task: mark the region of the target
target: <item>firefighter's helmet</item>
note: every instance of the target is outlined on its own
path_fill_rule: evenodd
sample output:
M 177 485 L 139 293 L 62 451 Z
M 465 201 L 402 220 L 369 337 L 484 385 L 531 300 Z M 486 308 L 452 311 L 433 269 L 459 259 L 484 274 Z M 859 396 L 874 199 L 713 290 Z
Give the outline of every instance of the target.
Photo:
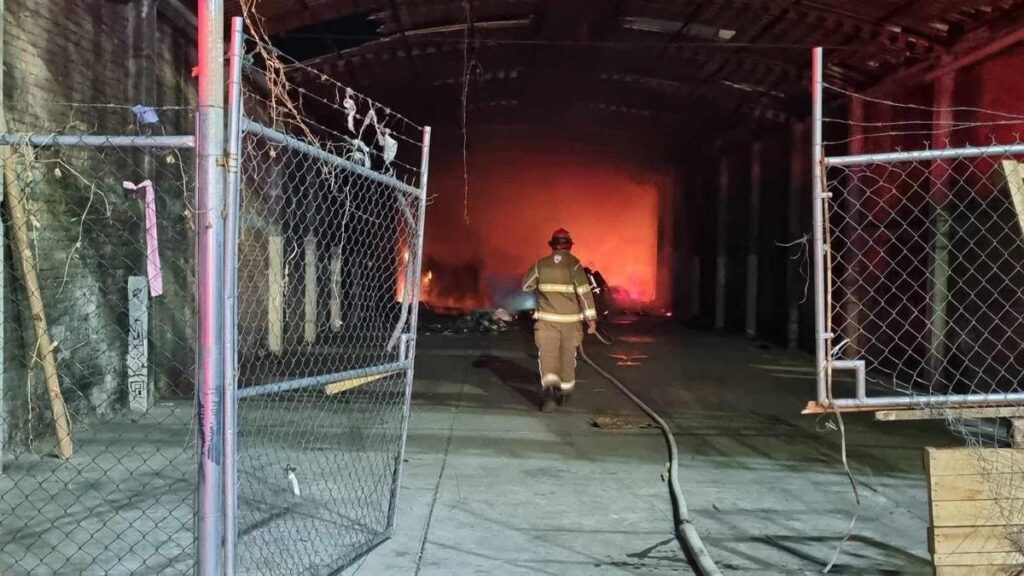
M 573 245 L 573 241 L 570 234 L 567 230 L 560 228 L 553 233 L 548 245 L 553 249 L 557 250 L 562 249 L 570 249 Z

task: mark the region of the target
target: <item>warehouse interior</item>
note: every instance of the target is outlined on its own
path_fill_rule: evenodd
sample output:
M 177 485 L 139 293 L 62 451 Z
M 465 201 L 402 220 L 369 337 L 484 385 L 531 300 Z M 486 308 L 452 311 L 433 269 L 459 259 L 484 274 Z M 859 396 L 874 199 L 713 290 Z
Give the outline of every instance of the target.
M 1024 113 L 1024 0 L 200 0 L 76 0 L 67 2 L 3 1 L 3 113 L 9 134 L 44 136 L 5 181 L 23 181 L 31 250 L 7 240 L 0 300 L 4 328 L 0 423 L 0 573 L 445 575 L 450 574 L 932 574 L 937 559 L 925 448 L 1006 447 L 1011 429 L 952 417 L 880 423 L 870 413 L 806 410 L 821 379 L 822 307 L 832 295 L 833 360 L 865 358 L 892 372 L 892 382 L 869 378 L 870 391 L 939 396 L 1009 383 L 1022 394 L 1024 211 L 1005 194 L 1006 163 L 952 161 L 944 176 L 930 164 L 830 168 L 817 186 L 812 49 L 822 49 L 822 152 L 830 158 L 968 146 L 1019 145 Z M 195 253 L 206 213 L 197 208 L 201 137 L 180 148 L 48 147 L 56 136 L 113 135 L 134 139 L 192 134 L 201 104 L 202 25 L 222 3 L 224 32 L 241 15 L 246 35 L 227 60 L 239 66 L 245 120 L 281 133 L 244 132 L 236 290 L 235 378 L 240 406 L 235 538 L 201 538 L 196 465 L 205 378 Z M 581 263 L 604 277 L 611 310 L 581 348 L 577 394 L 570 405 L 543 414 L 531 313 L 536 303 L 521 281 L 559 227 L 571 231 Z M 322 135 L 353 132 L 347 88 L 410 131 L 399 136 L 399 171 L 365 178 L 348 157 L 323 171 L 305 124 L 276 117 L 294 113 Z M 956 233 L 982 240 L 945 246 L 955 262 L 936 291 L 941 232 L 932 232 L 934 191 L 948 188 L 974 220 Z M 409 313 L 414 204 L 385 204 L 391 178 L 426 192 L 418 315 Z M 129 302 L 125 287 L 146 284 L 149 260 L 145 196 L 122 191 L 149 181 L 163 258 L 163 294 Z M 836 232 L 835 284 L 815 287 L 815 205 L 834 191 L 845 194 L 818 230 Z M 55 458 L 53 390 L 66 397 L 77 455 Z M 626 399 L 616 377 L 672 427 L 678 474 L 649 411 Z M 197 570 L 210 541 L 218 560 L 237 560 L 237 570 Z M 1002 570 L 1024 561 L 1017 542 L 991 552 Z M 350 189 L 358 192 L 359 234 L 346 236 Z M 286 86 L 275 94 L 270 53 L 280 53 Z M 130 402 L 123 385 L 131 370 L 148 398 Z M 946 293 L 950 319 L 938 329 L 935 293 Z M 149 326 L 128 328 L 129 313 L 145 305 Z M 709 570 L 688 534 L 695 531 L 717 568 Z M 852 370 L 837 377 L 837 391 L 854 393 Z M 124 358 L 133 345 L 147 354 L 133 367 Z M 952 360 L 935 368 L 935 339 Z M 4 225 L 19 229 L 5 196 Z M 430 153 L 415 139 L 431 127 Z M 376 362 L 390 368 L 372 374 L 359 371 Z M 975 574 L 958 564 L 941 575 Z M 26 268 L 37 269 L 34 300 Z
M 806 277 L 791 245 L 809 231 L 810 48 L 825 47 L 824 81 L 831 87 L 886 100 L 929 107 L 936 103 L 934 85 L 939 76 L 956 75 L 955 106 L 1012 111 L 1017 79 L 999 71 L 1014 64 L 1018 5 L 1014 2 L 789 2 L 673 1 L 305 2 L 262 0 L 256 8 L 268 36 L 284 53 L 437 129 L 426 257 L 436 268 L 425 300 L 452 307 L 516 306 L 517 275 L 543 250 L 550 231 L 563 226 L 578 235 L 577 251 L 619 291 L 623 306 L 673 314 L 696 325 L 758 336 L 776 344 L 811 349 L 810 307 L 802 303 Z M 834 154 L 928 146 L 933 137 L 917 134 L 882 136 L 832 148 Z M 828 91 L 826 117 L 849 118 L 851 102 L 839 91 Z M 888 107 L 860 111 L 864 123 L 900 121 Z M 838 143 L 850 127 L 840 123 L 826 128 Z M 918 121 L 922 114 L 897 110 Z

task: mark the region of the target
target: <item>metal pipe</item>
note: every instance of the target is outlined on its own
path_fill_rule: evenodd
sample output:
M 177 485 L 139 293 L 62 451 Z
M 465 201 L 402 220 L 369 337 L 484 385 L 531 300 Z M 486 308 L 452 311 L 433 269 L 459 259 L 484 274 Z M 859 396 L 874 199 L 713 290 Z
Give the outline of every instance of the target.
M 384 175 L 359 165 L 291 136 L 262 125 L 247 118 L 242 119 L 242 131 L 254 135 L 304 154 L 335 165 L 366 178 L 393 188 L 417 197 L 421 191 L 392 177 Z
M 198 131 L 196 140 L 198 168 L 197 175 L 197 297 L 198 319 L 197 364 L 197 519 L 197 576 L 223 576 L 223 447 L 224 323 L 224 196 L 225 174 L 222 163 L 225 151 L 224 126 L 224 21 L 222 0 L 203 0 L 198 3 Z
M 242 61 L 244 50 L 243 18 L 234 16 L 231 20 L 230 41 L 228 54 L 229 68 L 227 115 L 227 144 L 225 194 L 226 215 L 225 220 L 225 239 L 224 282 L 226 291 L 224 317 L 224 494 L 224 573 L 230 575 L 235 574 L 237 527 L 237 401 L 235 397 L 237 388 L 237 337 L 238 281 L 237 277 L 241 181 L 240 165 L 241 159 L 242 77 Z
M 813 253 L 814 280 L 815 339 L 817 390 L 818 403 L 827 401 L 826 340 L 831 337 L 826 334 L 826 328 L 824 252 L 827 248 L 824 242 L 824 213 L 823 166 L 824 157 L 822 145 L 823 57 L 823 48 L 817 47 L 812 50 L 812 152 L 812 229 L 813 239 L 811 249 Z
M 5 313 L 6 289 L 6 264 L 5 259 L 6 233 L 2 217 L 0 219 L 0 353 L 6 349 L 6 317 Z M 0 358 L 0 476 L 3 475 L 4 454 L 8 423 L 5 398 L 5 362 Z M 3 131 L 7 131 L 6 110 L 6 103 L 3 95 L 4 91 L 5 72 L 0 64 L 0 126 Z M 4 50 L 6 34 L 5 24 L 6 6 L 5 0 L 0 0 L 0 63 L 4 60 Z M 0 190 L 5 185 L 4 176 L 0 169 Z
M 192 135 L 150 136 L 114 136 L 92 135 L 53 135 L 8 133 L 0 135 L 0 146 L 17 146 L 27 144 L 38 147 L 86 147 L 93 148 L 116 147 L 158 148 L 195 148 L 196 137 Z
M 851 155 L 829 157 L 825 159 L 826 166 L 845 166 L 875 164 L 888 164 L 904 162 L 918 162 L 965 158 L 976 158 L 986 156 L 1024 155 L 1024 144 L 1015 144 L 1013 145 L 997 145 L 981 147 L 949 148 L 887 153 Z
M 426 203 L 429 169 L 429 158 L 431 135 L 431 128 L 428 126 L 423 128 L 419 190 L 419 211 L 417 215 L 415 237 L 416 241 L 414 259 L 411 264 L 414 270 L 414 279 L 411 308 L 411 318 L 409 326 L 409 332 L 403 340 L 403 358 L 409 365 L 406 377 L 406 386 L 402 417 L 402 431 L 393 482 L 388 521 L 389 530 L 393 530 L 396 524 L 397 506 L 403 470 L 403 463 L 411 411 L 411 399 L 414 375 L 414 368 L 419 305 L 421 293 L 422 263 L 425 228 Z
M 401 371 L 411 368 L 412 363 L 407 361 L 401 361 L 382 365 L 345 371 L 329 374 L 313 376 L 269 384 L 258 385 L 239 389 L 236 395 L 237 399 L 243 399 L 258 396 L 292 391 L 307 388 L 323 386 L 334 382 L 378 375 Z
M 917 407 L 951 407 L 1008 406 L 1017 406 L 1024 402 L 1024 393 L 1020 392 L 1008 393 L 965 394 L 937 396 L 918 395 L 896 396 L 883 396 L 858 399 L 849 398 L 833 399 L 834 405 L 840 409 L 857 408 L 871 408 L 875 409 Z M 827 407 L 832 405 L 826 402 L 820 404 Z
M 866 366 L 864 360 L 833 360 L 830 367 L 834 370 L 853 370 L 855 373 L 855 380 L 856 384 L 855 393 L 855 397 L 860 400 L 866 399 Z

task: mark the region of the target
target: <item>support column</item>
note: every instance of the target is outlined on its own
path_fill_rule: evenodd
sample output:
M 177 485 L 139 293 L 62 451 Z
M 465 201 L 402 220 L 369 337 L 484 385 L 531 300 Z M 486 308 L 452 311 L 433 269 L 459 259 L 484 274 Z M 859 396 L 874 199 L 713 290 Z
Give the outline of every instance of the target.
M 691 261 L 689 277 L 690 281 L 690 315 L 692 319 L 699 319 L 701 312 L 701 259 L 699 255 L 692 257 Z
M 839 328 L 844 340 L 850 341 L 843 352 L 845 359 L 857 359 L 861 357 L 865 338 L 863 331 L 863 296 L 866 288 L 860 284 L 865 271 L 863 257 L 870 240 L 864 236 L 863 227 L 863 189 L 860 184 L 860 179 L 865 170 L 863 166 L 852 166 L 848 168 L 846 194 L 842 199 L 845 220 L 842 224 L 842 238 L 847 244 L 839 254 L 833 254 L 833 258 L 841 260 L 844 267 L 841 282 L 844 298 L 841 303 L 843 323 Z M 849 114 L 850 126 L 848 154 L 855 155 L 864 153 L 863 126 L 866 117 L 863 98 L 852 97 L 849 103 Z
M 787 216 L 788 226 L 788 237 L 790 242 L 797 240 L 807 232 L 802 218 L 804 202 L 803 194 L 808 177 L 807 125 L 805 120 L 792 125 L 790 140 L 790 159 Z M 788 315 L 787 340 L 789 349 L 795 349 L 799 346 L 800 328 L 800 304 L 807 292 L 808 270 L 800 270 L 805 264 L 802 259 L 793 257 L 797 250 L 806 250 L 806 246 L 790 248 L 790 257 L 787 264 L 787 289 Z
M 726 273 L 728 249 L 728 196 L 729 182 L 728 159 L 723 153 L 719 162 L 719 178 L 717 212 L 716 259 L 715 290 L 715 330 L 725 330 L 726 280 Z
M 929 355 L 927 364 L 931 385 L 942 384 L 942 374 L 946 356 L 947 342 L 949 287 L 950 266 L 949 255 L 953 229 L 948 201 L 949 193 L 950 161 L 938 160 L 933 162 L 930 171 L 931 190 L 930 199 L 934 221 L 933 226 L 935 231 L 930 258 L 930 314 Z M 955 84 L 955 71 L 950 71 L 936 80 L 933 92 L 933 131 L 932 148 L 947 148 L 953 117 L 953 103 Z
M 317 281 L 317 241 L 315 237 L 306 237 L 304 245 L 305 262 L 304 267 L 304 343 L 311 346 L 316 342 L 317 328 L 317 296 L 318 292 Z
M 756 142 L 752 145 L 751 156 L 751 186 L 749 232 L 749 241 L 747 263 L 746 296 L 746 335 L 750 338 L 757 338 L 757 311 L 758 291 L 760 230 L 762 169 L 762 146 L 760 142 Z
M 267 237 L 268 276 L 268 297 L 267 302 L 268 324 L 268 348 L 271 353 L 279 355 L 283 352 L 284 344 L 284 317 L 285 285 L 284 238 L 277 232 Z
M 330 264 L 330 286 L 329 319 L 330 327 L 333 332 L 340 332 L 342 325 L 342 313 L 341 302 L 342 278 L 341 274 L 342 258 L 342 247 L 339 245 L 331 249 Z

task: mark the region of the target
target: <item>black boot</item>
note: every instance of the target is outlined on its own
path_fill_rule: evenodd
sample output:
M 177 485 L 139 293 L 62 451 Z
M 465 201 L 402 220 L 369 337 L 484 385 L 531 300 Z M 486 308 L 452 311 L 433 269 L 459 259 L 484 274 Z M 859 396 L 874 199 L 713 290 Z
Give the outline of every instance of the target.
M 556 397 L 557 393 L 555 387 L 545 387 L 543 393 L 543 401 L 541 409 L 542 412 L 550 412 L 554 410 L 558 404 Z
M 564 407 L 568 406 L 570 400 L 572 395 L 572 390 L 568 391 L 560 391 L 558 398 L 558 404 L 560 407 Z

